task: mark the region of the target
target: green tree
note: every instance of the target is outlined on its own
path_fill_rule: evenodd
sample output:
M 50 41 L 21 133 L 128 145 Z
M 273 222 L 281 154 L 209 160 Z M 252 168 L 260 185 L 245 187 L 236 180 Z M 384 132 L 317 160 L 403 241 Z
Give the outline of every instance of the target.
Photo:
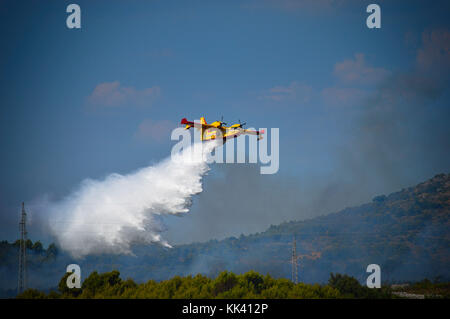
M 226 271 L 222 271 L 217 277 L 214 281 L 213 284 L 213 293 L 215 296 L 220 295 L 220 294 L 232 289 L 238 282 L 237 276 L 234 273 Z
M 84 281 L 82 285 L 82 293 L 80 296 L 84 298 L 102 298 L 107 296 L 112 297 L 110 294 L 117 294 L 120 289 L 121 280 L 120 277 L 120 272 L 114 269 L 113 271 L 100 274 L 96 271 L 90 274 Z
M 33 245 L 31 249 L 38 253 L 41 253 L 43 250 L 43 246 L 41 242 L 40 241 L 36 241 Z
M 389 287 L 373 288 L 372 289 L 362 285 L 353 277 L 347 275 L 335 274 L 331 273 L 329 280 L 329 285 L 334 288 L 338 290 L 345 298 L 366 298 L 370 299 L 385 298 L 391 298 L 391 291 Z
M 242 283 L 244 287 L 246 287 L 250 294 L 251 293 L 256 294 L 260 294 L 263 288 L 264 279 L 263 278 L 260 274 L 252 270 L 244 274 L 241 280 L 241 284 Z
M 47 252 L 47 256 L 51 257 L 55 257 L 58 253 L 58 250 L 55 244 L 53 243 L 49 245 L 46 252 Z
M 71 298 L 76 297 L 80 295 L 82 291 L 80 288 L 69 288 L 67 285 L 67 278 L 72 274 L 68 272 L 64 274 L 64 275 L 61 279 L 58 285 L 58 290 L 61 294 L 63 298 Z
M 35 289 L 28 289 L 15 297 L 18 299 L 45 299 L 46 297 L 45 293 L 42 292 Z
M 344 296 L 350 298 L 359 297 L 363 294 L 362 287 L 358 281 L 353 277 L 346 275 L 336 274 L 330 273 L 330 277 L 328 282 L 330 286 L 336 289 Z
M 27 249 L 32 249 L 33 245 L 33 242 L 29 239 L 28 238 L 25 242 L 25 245 Z

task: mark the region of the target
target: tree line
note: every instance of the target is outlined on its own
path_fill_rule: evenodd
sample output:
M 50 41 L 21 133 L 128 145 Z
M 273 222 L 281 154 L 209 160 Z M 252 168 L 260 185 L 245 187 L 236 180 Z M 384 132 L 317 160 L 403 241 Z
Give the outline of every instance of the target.
M 215 279 L 199 274 L 192 276 L 176 276 L 170 279 L 157 282 L 153 280 L 138 284 L 131 279 L 121 280 L 119 271 L 115 270 L 99 274 L 97 271 L 92 272 L 83 282 L 81 288 L 68 288 L 66 282 L 70 273 L 66 273 L 59 282 L 57 290 L 53 290 L 47 293 L 33 289 L 28 289 L 16 298 L 36 298 L 40 299 L 51 298 L 79 298 L 83 299 L 100 298 L 135 298 L 166 299 L 212 299 L 216 298 L 223 299 L 231 298 L 242 299 L 248 298 L 281 299 L 300 299 L 304 298 L 313 299 L 358 298 L 392 298 L 390 287 L 383 287 L 379 289 L 370 289 L 362 285 L 354 278 L 346 275 L 336 274 L 331 274 L 328 284 L 324 285 L 300 283 L 296 284 L 285 278 L 274 278 L 269 275 L 262 275 L 254 271 L 250 271 L 243 274 L 237 274 L 227 271 L 221 272 Z

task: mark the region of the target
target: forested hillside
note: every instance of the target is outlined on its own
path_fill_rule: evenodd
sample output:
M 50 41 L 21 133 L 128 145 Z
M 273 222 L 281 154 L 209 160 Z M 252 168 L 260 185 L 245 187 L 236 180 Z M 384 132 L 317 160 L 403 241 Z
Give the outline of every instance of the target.
M 263 274 L 269 274 L 274 278 L 291 278 L 291 249 L 293 237 L 296 237 L 299 260 L 299 280 L 306 283 L 326 283 L 331 273 L 343 273 L 353 276 L 361 282 L 365 282 L 367 265 L 373 263 L 381 265 L 382 278 L 383 282 L 417 281 L 425 278 L 446 280 L 450 279 L 450 175 L 441 174 L 423 183 L 386 196 L 377 196 L 369 203 L 305 221 L 294 221 L 270 227 L 267 231 L 252 235 L 178 246 L 170 249 L 155 245 L 134 247 L 134 256 L 122 256 L 106 255 L 90 256 L 82 260 L 75 260 L 52 245 L 46 250 L 29 242 L 29 286 L 41 289 L 53 287 L 65 273 L 66 266 L 72 262 L 81 265 L 82 277 L 94 271 L 109 272 L 117 268 L 125 279 L 129 277 L 138 282 L 145 282 L 149 280 L 162 281 L 176 276 L 197 275 L 215 276 L 225 270 L 240 274 L 253 270 Z M 17 278 L 17 244 L 2 242 L 0 248 L 0 286 L 4 295 L 11 294 L 6 291 L 15 287 Z
M 381 287 L 381 289 L 371 289 L 360 284 L 355 278 L 344 275 L 332 274 L 327 285 L 296 283 L 283 278 L 275 279 L 269 275 L 263 276 L 253 271 L 238 275 L 228 271 L 221 272 L 215 279 L 200 275 L 182 277 L 178 276 L 159 282 L 151 280 L 141 284 L 135 283 L 132 279 L 122 280 L 118 270 L 100 274 L 94 271 L 87 277 L 80 288 L 68 289 L 66 282 L 69 274 L 65 275 L 60 281 L 57 289 L 51 291 L 47 294 L 35 289 L 29 289 L 16 297 L 37 299 L 50 298 L 80 298 L 84 299 L 101 298 L 136 298 L 167 299 L 211 299 L 215 298 L 224 299 L 228 298 L 239 299 L 249 298 L 254 299 L 264 298 L 271 299 L 310 299 L 361 298 L 392 298 L 393 294 L 389 287 Z

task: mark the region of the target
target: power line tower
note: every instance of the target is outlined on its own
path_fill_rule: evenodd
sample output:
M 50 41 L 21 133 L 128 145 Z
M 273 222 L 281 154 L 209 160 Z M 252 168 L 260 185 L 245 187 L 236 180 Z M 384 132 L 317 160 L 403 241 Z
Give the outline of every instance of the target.
M 296 239 L 294 234 L 294 236 L 292 246 L 292 257 L 291 261 L 292 265 L 292 280 L 296 285 L 298 282 L 298 259 L 296 249 Z
M 26 214 L 24 206 L 24 203 L 22 203 L 21 219 L 19 224 L 20 226 L 21 237 L 20 242 L 19 261 L 18 284 L 18 294 L 22 293 L 26 288 L 26 243 L 27 239 L 26 222 Z

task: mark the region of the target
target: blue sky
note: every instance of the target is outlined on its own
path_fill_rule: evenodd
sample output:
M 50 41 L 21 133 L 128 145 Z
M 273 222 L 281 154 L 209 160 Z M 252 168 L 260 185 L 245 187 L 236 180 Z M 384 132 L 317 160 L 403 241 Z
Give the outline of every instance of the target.
M 215 165 L 210 175 L 205 178 L 205 191 L 195 199 L 190 216 L 167 221 L 169 238 L 175 242 L 186 242 L 264 230 L 269 225 L 287 220 L 307 218 L 364 202 L 381 193 L 388 193 L 422 181 L 440 172 L 449 172 L 449 44 L 448 1 L 380 1 L 382 29 L 367 29 L 365 22 L 368 15 L 365 8 L 374 1 L 249 0 L 245 1 L 76 1 L 82 12 L 82 30 L 66 28 L 66 6 L 74 1 L 0 1 L 0 150 L 0 233 L 2 238 L 12 240 L 18 235 L 18 212 L 21 201 L 29 202 L 44 195 L 59 198 L 68 194 L 85 178 L 99 179 L 113 172 L 126 173 L 168 157 L 173 142 L 169 140 L 170 129 L 177 126 L 182 117 L 196 119 L 203 115 L 211 121 L 223 116 L 228 123 L 240 119 L 255 127 L 280 127 L 280 172 L 275 176 L 263 176 L 254 173 L 257 167 L 232 168 Z M 226 218 L 225 208 L 233 205 L 236 200 L 250 204 L 265 196 L 273 196 L 272 205 L 252 212 L 247 209 Z M 226 186 L 238 171 L 238 176 L 270 187 L 250 190 L 242 185 L 230 191 Z M 36 239 L 45 236 L 36 224 L 29 232 Z M 274 213 L 280 205 L 284 207 L 279 214 Z M 222 196 L 213 195 L 220 188 Z

